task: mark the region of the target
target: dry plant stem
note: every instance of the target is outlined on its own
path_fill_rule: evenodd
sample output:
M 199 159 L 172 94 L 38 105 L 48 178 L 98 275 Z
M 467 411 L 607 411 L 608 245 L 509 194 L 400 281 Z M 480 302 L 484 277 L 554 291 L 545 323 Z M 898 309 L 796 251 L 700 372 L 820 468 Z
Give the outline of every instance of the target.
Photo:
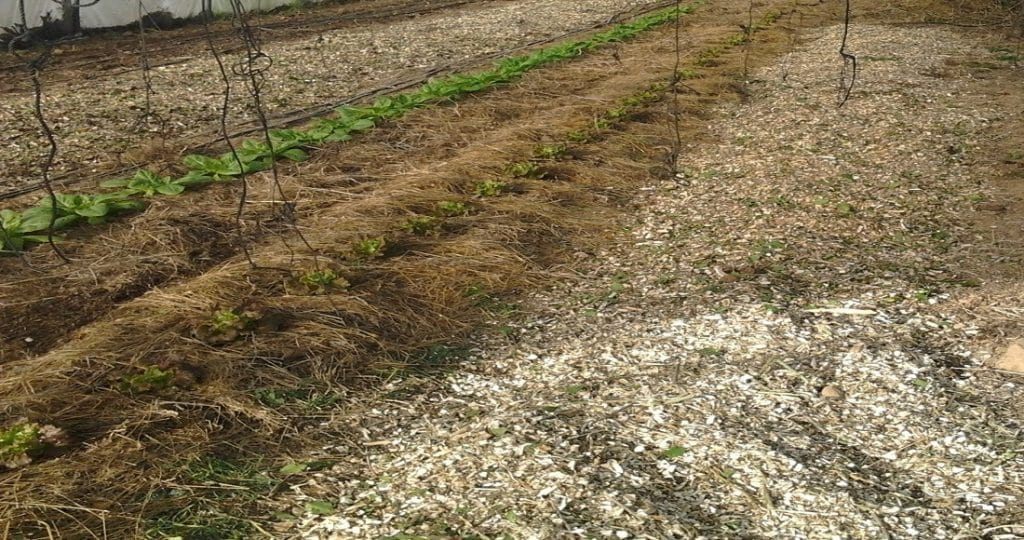
M 34 95 L 33 108 L 33 113 L 46 137 L 49 146 L 47 156 L 42 169 L 42 184 L 49 197 L 51 213 L 50 220 L 47 230 L 47 241 L 57 256 L 65 263 L 71 262 L 57 246 L 54 240 L 54 232 L 57 215 L 57 200 L 49 175 L 58 151 L 56 139 L 42 111 L 42 88 L 40 78 L 40 73 L 52 53 L 52 44 L 44 43 L 43 51 L 34 59 L 26 61 L 26 66 L 29 70 Z M 19 5 L 20 15 L 24 33 L 10 42 L 8 51 L 20 58 L 19 54 L 15 52 L 15 46 L 20 41 L 28 41 L 31 37 L 25 10 L 24 0 L 20 0 Z M 8 232 L 4 231 L 5 237 Z
M 269 131 L 269 123 L 262 102 L 262 87 L 265 81 L 265 73 L 272 67 L 273 59 L 262 51 L 260 43 L 247 20 L 247 13 L 239 0 L 232 0 L 232 7 L 239 34 L 246 46 L 246 58 L 234 67 L 236 75 L 245 75 L 248 80 L 248 88 L 263 137 L 265 146 L 273 153 L 273 143 Z M 309 251 L 314 253 L 314 266 L 318 271 L 320 267 L 314 250 L 302 232 L 296 225 L 295 204 L 286 198 L 280 183 L 277 160 L 271 157 L 271 171 L 273 188 L 271 198 L 272 210 L 284 219 Z M 295 251 L 282 236 L 282 241 L 294 261 Z M 277 197 L 281 200 L 280 211 L 277 206 Z M 244 194 L 239 206 L 245 205 Z
M 153 89 L 152 84 L 151 65 L 149 59 L 146 38 L 145 26 L 143 21 L 144 11 L 144 6 L 141 0 L 138 2 L 138 18 L 137 18 L 139 37 L 139 56 L 144 93 L 144 108 L 139 118 L 136 128 L 142 130 L 147 128 L 150 121 L 157 120 L 152 111 L 152 99 Z
M 56 139 L 50 127 L 43 114 L 42 107 L 42 89 L 39 75 L 41 70 L 41 66 L 50 52 L 50 48 L 48 48 L 38 60 L 39 64 L 33 61 L 31 78 L 35 95 L 34 108 L 34 115 L 40 124 L 49 144 L 46 160 L 42 170 L 42 181 L 49 198 L 51 211 L 50 222 L 47 229 L 47 241 L 57 256 L 65 263 L 71 262 L 57 246 L 54 240 L 54 229 L 57 216 L 57 200 L 49 176 L 49 172 L 52 166 L 58 150 Z
M 672 103 L 672 124 L 673 130 L 672 149 L 670 155 L 669 169 L 673 178 L 677 178 L 679 173 L 679 160 L 682 146 L 681 123 L 681 115 L 679 101 L 679 86 L 681 82 L 681 75 L 680 71 L 681 63 L 681 0 L 676 0 L 675 7 L 676 11 L 675 16 L 673 37 L 674 41 L 674 65 L 671 79 Z
M 239 180 L 241 188 L 241 193 L 235 216 L 236 229 L 238 236 L 239 246 L 251 267 L 256 266 L 252 258 L 244 232 L 244 224 L 242 220 L 248 189 L 248 181 L 244 166 L 228 133 L 227 122 L 227 116 L 229 111 L 231 94 L 231 81 L 227 69 L 215 44 L 210 29 L 210 14 L 209 10 L 204 10 L 203 15 L 204 30 L 209 50 L 217 65 L 223 85 L 223 97 L 220 110 L 219 125 L 220 132 L 232 155 L 240 172 Z
M 749 80 L 749 67 L 750 51 L 752 43 L 752 36 L 754 21 L 753 13 L 754 9 L 754 5 L 753 0 L 750 0 L 748 7 L 748 18 L 746 26 L 744 30 L 744 51 L 743 74 L 744 83 Z
M 857 58 L 846 50 L 850 24 L 851 4 L 851 0 L 845 0 L 845 5 L 844 24 L 842 38 L 839 53 L 843 60 L 843 67 L 841 71 L 839 86 L 840 98 L 839 108 L 843 107 L 849 99 L 856 82 L 857 76 Z M 846 83 L 848 73 L 850 78 L 849 84 Z

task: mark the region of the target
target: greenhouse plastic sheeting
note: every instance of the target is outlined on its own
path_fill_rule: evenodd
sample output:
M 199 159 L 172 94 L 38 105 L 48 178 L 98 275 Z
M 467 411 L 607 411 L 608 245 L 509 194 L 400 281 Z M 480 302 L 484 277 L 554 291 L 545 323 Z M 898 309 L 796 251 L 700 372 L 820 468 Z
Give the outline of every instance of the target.
M 82 29 L 96 29 L 116 27 L 132 24 L 137 21 L 141 7 L 142 15 L 161 13 L 180 19 L 199 16 L 202 12 L 203 0 L 99 0 L 96 4 L 80 7 L 80 20 Z M 57 0 L 25 0 L 26 19 L 30 27 L 38 27 L 46 20 L 60 20 L 63 12 Z M 21 24 L 19 0 L 0 0 L 0 28 L 7 28 Z M 242 5 L 248 10 L 268 10 L 290 4 L 294 0 L 242 0 Z M 213 13 L 231 13 L 231 0 L 212 0 Z M 82 0 L 81 4 L 87 4 L 93 0 Z
M 42 25 L 45 20 L 60 20 L 62 16 L 61 6 L 51 0 L 25 0 L 25 17 L 29 27 L 37 27 Z M 0 0 L 0 34 L 3 28 L 9 28 L 21 24 L 22 20 L 18 0 Z

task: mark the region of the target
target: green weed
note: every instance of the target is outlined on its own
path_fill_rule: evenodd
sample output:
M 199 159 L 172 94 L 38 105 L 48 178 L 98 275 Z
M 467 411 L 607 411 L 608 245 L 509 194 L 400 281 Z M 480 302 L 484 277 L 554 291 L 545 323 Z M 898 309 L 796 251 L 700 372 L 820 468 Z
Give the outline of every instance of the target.
M 246 463 L 213 457 L 206 457 L 186 462 L 179 473 L 187 483 L 203 486 L 202 496 L 198 496 L 194 490 L 167 489 L 156 493 L 154 497 L 161 507 L 173 507 L 148 521 L 145 537 L 154 539 L 223 540 L 247 540 L 254 537 L 257 530 L 253 521 L 243 517 L 255 510 L 255 500 L 268 495 L 278 483 L 263 471 L 257 463 Z
M 342 396 L 334 392 L 326 391 L 319 391 L 311 386 L 304 388 L 261 388 L 253 391 L 253 395 L 259 403 L 270 408 L 277 409 L 289 406 L 298 406 L 304 409 L 315 411 L 331 408 L 341 400 Z

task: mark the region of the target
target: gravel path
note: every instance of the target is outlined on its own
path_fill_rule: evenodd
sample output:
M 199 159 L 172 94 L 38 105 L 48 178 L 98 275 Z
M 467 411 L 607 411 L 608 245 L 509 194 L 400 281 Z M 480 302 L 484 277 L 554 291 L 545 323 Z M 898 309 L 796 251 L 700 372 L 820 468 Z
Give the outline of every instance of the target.
M 650 0 L 520 0 L 513 2 L 497 2 L 420 17 L 406 21 L 345 28 L 315 38 L 267 43 L 263 50 L 274 59 L 264 89 L 265 108 L 270 115 L 331 102 L 423 70 L 511 48 L 606 20 L 623 11 L 656 3 Z M 55 171 L 87 174 L 103 162 L 131 163 L 144 158 L 144 151 L 158 150 L 163 139 L 200 135 L 212 137 L 216 134 L 223 91 L 218 70 L 212 58 L 202 57 L 153 69 L 152 121 L 139 123 L 143 115 L 145 95 L 141 72 L 46 88 L 45 110 L 62 146 Z M 24 92 L 0 97 L 0 161 L 3 165 L 0 189 L 16 187 L 39 180 L 38 166 L 43 162 L 45 141 L 32 114 L 32 97 Z M 235 84 L 235 97 L 231 106 L 230 124 L 254 120 L 241 78 Z M 239 59 L 235 54 L 223 58 L 229 66 Z M 179 151 L 172 143 L 167 151 Z
M 323 455 L 342 461 L 331 470 L 311 474 L 279 502 L 299 520 L 276 525 L 280 535 L 307 538 L 454 537 L 525 538 L 1024 538 L 1022 515 L 1024 461 L 1019 434 L 1021 380 L 988 369 L 977 320 L 953 306 L 974 291 L 964 287 L 956 247 L 971 236 L 958 217 L 985 193 L 986 167 L 971 160 L 988 127 L 1011 113 L 991 108 L 957 65 L 993 54 L 956 33 L 936 29 L 856 26 L 851 47 L 862 61 L 861 80 L 847 108 L 836 110 L 838 28 L 829 29 L 773 67 L 755 74 L 748 103 L 723 107 L 709 124 L 716 140 L 684 151 L 686 179 L 643 191 L 624 239 L 590 258 L 582 282 L 563 285 L 534 299 L 515 343 L 487 343 L 458 372 L 440 379 L 396 381 L 359 410 L 332 420 L 363 435 L 323 449 Z

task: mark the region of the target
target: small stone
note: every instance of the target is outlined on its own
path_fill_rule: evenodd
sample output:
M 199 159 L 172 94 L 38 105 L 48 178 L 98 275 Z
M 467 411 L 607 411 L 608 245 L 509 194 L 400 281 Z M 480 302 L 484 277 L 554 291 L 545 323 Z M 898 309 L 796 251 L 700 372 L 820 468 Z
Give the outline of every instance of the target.
M 1010 343 L 1007 349 L 1001 357 L 996 361 L 995 366 L 997 369 L 1019 373 L 1024 373 L 1024 342 L 1019 341 L 1015 341 Z
M 821 389 L 820 394 L 822 398 L 833 400 L 841 400 L 845 399 L 846 395 L 845 391 L 839 387 L 834 385 L 826 385 Z

